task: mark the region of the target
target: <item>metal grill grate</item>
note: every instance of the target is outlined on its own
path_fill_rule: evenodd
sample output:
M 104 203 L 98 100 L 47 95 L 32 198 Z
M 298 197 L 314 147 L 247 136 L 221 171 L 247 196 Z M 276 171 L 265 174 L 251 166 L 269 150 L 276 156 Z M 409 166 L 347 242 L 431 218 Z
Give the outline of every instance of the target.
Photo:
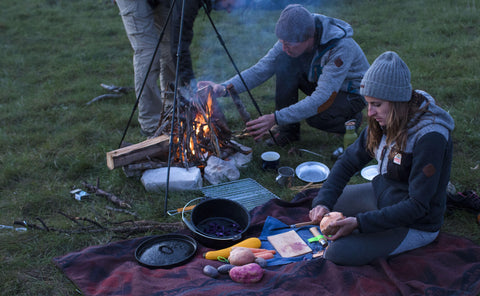
M 249 211 L 257 206 L 262 205 L 272 198 L 280 199 L 280 198 L 262 186 L 254 180 L 250 178 L 248 178 L 204 187 L 201 190 L 205 196 L 212 198 L 223 198 L 232 200 L 237 202 L 244 206 Z

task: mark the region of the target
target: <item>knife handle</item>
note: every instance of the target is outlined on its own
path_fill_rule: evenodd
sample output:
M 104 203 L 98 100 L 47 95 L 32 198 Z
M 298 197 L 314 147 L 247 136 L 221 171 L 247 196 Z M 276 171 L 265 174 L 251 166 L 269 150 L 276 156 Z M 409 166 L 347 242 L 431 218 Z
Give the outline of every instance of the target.
M 316 237 L 321 235 L 317 228 L 316 227 L 312 227 L 309 229 L 310 231 L 314 236 L 315 237 Z
M 326 241 L 326 237 L 321 234 L 317 228 L 318 227 L 312 227 L 308 230 L 315 236 L 313 237 L 319 237 L 319 240 L 318 240 L 322 246 L 322 247 L 326 248 L 328 246 L 328 242 Z
M 292 227 L 298 228 L 299 227 L 310 225 L 317 224 L 312 221 L 307 221 L 309 222 L 303 222 L 292 225 Z
M 181 213 L 182 213 L 183 210 L 188 211 L 192 210 L 195 206 L 196 205 L 192 205 L 184 208 L 180 208 L 167 211 L 167 212 L 170 216 L 175 215 Z

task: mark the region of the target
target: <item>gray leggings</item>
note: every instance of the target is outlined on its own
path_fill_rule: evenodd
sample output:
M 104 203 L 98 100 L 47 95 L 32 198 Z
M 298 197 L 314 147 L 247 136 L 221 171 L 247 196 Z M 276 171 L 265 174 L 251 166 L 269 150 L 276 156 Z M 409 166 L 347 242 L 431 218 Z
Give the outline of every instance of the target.
M 350 235 L 331 242 L 325 252 L 324 257 L 328 260 L 340 265 L 365 265 L 377 258 L 390 256 L 426 245 L 432 242 L 437 236 L 439 232 L 426 232 L 404 227 L 397 228 L 375 233 L 360 233 L 356 231 Z M 335 205 L 333 210 L 341 212 L 346 216 L 353 216 L 358 213 L 365 212 L 378 209 L 376 200 L 371 182 L 362 184 L 347 185 Z

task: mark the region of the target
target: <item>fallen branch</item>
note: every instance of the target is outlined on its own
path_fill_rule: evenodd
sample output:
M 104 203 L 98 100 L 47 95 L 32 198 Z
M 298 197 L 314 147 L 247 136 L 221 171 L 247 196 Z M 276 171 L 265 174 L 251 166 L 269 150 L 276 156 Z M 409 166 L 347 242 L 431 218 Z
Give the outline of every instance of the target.
M 131 208 L 131 205 L 124 201 L 119 198 L 113 194 L 105 191 L 99 188 L 98 189 L 98 185 L 97 186 L 90 184 L 86 182 L 83 182 L 83 184 L 87 189 L 90 193 L 94 193 L 98 196 L 102 196 L 106 198 L 113 203 L 123 208 Z M 98 183 L 98 179 L 97 182 Z
M 62 215 L 73 221 L 82 228 L 80 229 L 72 229 L 68 230 L 51 227 L 46 226 L 44 222 L 37 218 L 42 224 L 42 226 L 32 223 L 28 223 L 25 221 L 14 221 L 14 225 L 19 225 L 31 229 L 53 232 L 73 234 L 91 234 L 96 233 L 109 232 L 125 234 L 125 233 L 132 234 L 142 233 L 154 231 L 171 232 L 175 232 L 184 229 L 183 222 L 164 223 L 153 221 L 144 220 L 138 221 L 130 221 L 118 223 L 115 225 L 107 227 L 99 224 L 88 218 L 82 217 L 70 217 L 67 215 L 62 213 Z M 82 221 L 90 223 L 90 225 L 83 226 L 78 223 L 78 221 Z
M 104 94 L 99 96 L 98 96 L 86 103 L 86 105 L 89 105 L 93 103 L 102 99 L 109 98 L 119 98 L 123 96 L 123 94 Z
M 138 217 L 138 215 L 134 212 L 123 209 L 114 208 L 109 206 L 104 207 L 108 210 L 116 212 L 119 212 L 131 215 L 135 217 Z
M 100 86 L 105 89 L 116 93 L 122 93 L 126 94 L 133 90 L 135 88 L 131 87 L 126 87 L 111 85 L 109 85 L 102 83 L 101 82 Z

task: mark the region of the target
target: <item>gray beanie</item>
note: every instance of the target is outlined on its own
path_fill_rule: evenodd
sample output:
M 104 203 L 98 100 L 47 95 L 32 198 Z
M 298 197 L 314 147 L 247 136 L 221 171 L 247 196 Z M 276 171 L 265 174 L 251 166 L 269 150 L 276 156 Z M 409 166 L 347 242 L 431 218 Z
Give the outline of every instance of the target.
M 361 82 L 360 89 L 360 94 L 364 96 L 368 96 L 388 101 L 407 102 L 411 99 L 412 87 L 410 83 L 411 77 L 409 69 L 403 60 L 399 57 L 397 53 L 388 50 L 377 58 L 366 72 Z
M 300 4 L 290 4 L 282 11 L 280 16 L 277 22 L 275 29 L 276 36 L 280 39 L 289 42 L 295 42 L 293 43 L 303 42 L 310 38 L 314 36 L 315 28 L 315 22 L 313 14 L 306 9 Z

